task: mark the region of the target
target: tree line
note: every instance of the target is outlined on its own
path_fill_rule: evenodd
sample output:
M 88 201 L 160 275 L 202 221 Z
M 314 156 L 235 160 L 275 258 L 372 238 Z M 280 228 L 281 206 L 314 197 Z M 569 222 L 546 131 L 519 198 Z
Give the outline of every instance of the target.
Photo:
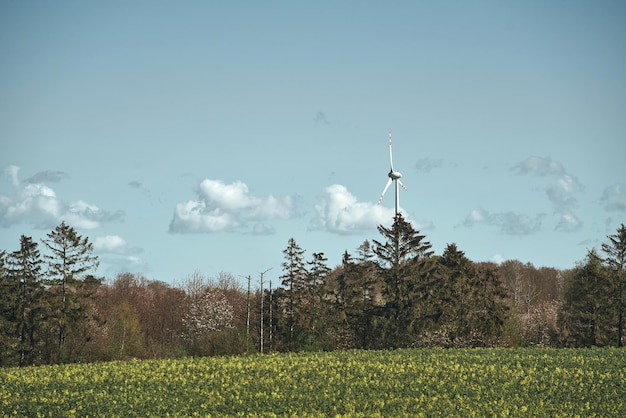
M 0 366 L 17 366 L 137 358 L 157 358 L 281 351 L 358 349 L 388 349 L 406 347 L 624 346 L 626 228 L 623 224 L 598 251 L 593 249 L 573 268 L 565 271 L 509 260 L 502 263 L 473 262 L 454 244 L 448 244 L 441 255 L 435 255 L 428 240 L 398 213 L 390 227 L 379 226 L 380 240 L 364 241 L 353 254 L 345 251 L 340 265 L 331 269 L 323 252 L 316 252 L 308 260 L 305 252 L 292 237 L 284 250 L 280 286 L 250 290 L 250 276 L 247 289 L 228 272 L 210 280 L 197 271 L 175 286 L 125 272 L 108 281 L 94 275 L 98 262 L 88 238 L 80 236 L 72 227 L 63 222 L 43 239 L 44 255 L 31 237 L 21 236 L 18 251 L 0 251 Z

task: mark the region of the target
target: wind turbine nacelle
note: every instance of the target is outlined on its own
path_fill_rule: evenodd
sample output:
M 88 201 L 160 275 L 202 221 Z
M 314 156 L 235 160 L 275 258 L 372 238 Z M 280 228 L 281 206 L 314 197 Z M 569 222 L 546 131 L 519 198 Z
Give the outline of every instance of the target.
M 391 170 L 388 175 L 392 180 L 397 180 L 401 178 L 402 176 L 402 174 L 400 172 Z

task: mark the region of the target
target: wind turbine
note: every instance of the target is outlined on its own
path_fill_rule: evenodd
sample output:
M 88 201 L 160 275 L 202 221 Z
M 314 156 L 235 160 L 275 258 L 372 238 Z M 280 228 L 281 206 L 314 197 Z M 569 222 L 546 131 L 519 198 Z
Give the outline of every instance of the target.
M 389 178 L 383 191 L 379 199 L 377 204 L 380 204 L 385 194 L 392 182 L 395 182 L 395 215 L 397 216 L 399 212 L 399 200 L 398 185 L 400 185 L 404 190 L 408 190 L 405 186 L 400 180 L 403 175 L 399 172 L 394 170 L 393 166 L 392 151 L 392 144 L 391 133 L 389 133 L 389 143 L 390 165 L 390 170 L 388 174 Z

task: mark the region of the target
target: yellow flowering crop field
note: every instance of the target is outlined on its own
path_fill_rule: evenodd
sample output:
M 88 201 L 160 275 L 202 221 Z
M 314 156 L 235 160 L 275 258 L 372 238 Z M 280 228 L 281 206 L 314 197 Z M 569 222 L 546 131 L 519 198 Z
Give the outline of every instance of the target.
M 471 349 L 319 352 L 144 361 L 134 361 L 0 369 L 0 416 L 85 416 L 100 417 L 159 416 L 347 416 L 354 417 L 389 416 L 596 416 L 601 417 L 626 416 L 626 349 Z

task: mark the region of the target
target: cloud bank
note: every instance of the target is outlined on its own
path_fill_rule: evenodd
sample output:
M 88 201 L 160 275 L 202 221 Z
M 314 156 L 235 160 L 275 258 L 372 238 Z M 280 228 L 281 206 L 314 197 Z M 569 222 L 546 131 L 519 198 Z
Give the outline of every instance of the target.
M 273 227 L 264 224 L 265 221 L 290 219 L 298 216 L 297 206 L 294 197 L 286 196 L 278 198 L 271 195 L 258 197 L 251 194 L 246 184 L 240 181 L 226 184 L 219 180 L 205 179 L 200 184 L 196 193 L 198 198 L 177 204 L 169 228 L 170 233 L 211 233 L 236 230 L 246 226 L 250 220 L 256 223 L 250 232 L 261 234 L 273 233 Z
M 125 214 L 121 211 L 111 213 L 102 210 L 97 206 L 83 200 L 71 202 L 65 202 L 59 198 L 53 189 L 41 182 L 33 182 L 37 180 L 52 178 L 54 182 L 66 177 L 63 173 L 49 171 L 38 173 L 26 180 L 23 187 L 18 177 L 19 167 L 11 166 L 4 171 L 15 187 L 15 193 L 11 195 L 0 195 L 0 225 L 7 227 L 23 223 L 31 224 L 36 229 L 48 229 L 53 228 L 63 221 L 76 228 L 89 229 L 98 228 L 102 223 L 122 220 Z

